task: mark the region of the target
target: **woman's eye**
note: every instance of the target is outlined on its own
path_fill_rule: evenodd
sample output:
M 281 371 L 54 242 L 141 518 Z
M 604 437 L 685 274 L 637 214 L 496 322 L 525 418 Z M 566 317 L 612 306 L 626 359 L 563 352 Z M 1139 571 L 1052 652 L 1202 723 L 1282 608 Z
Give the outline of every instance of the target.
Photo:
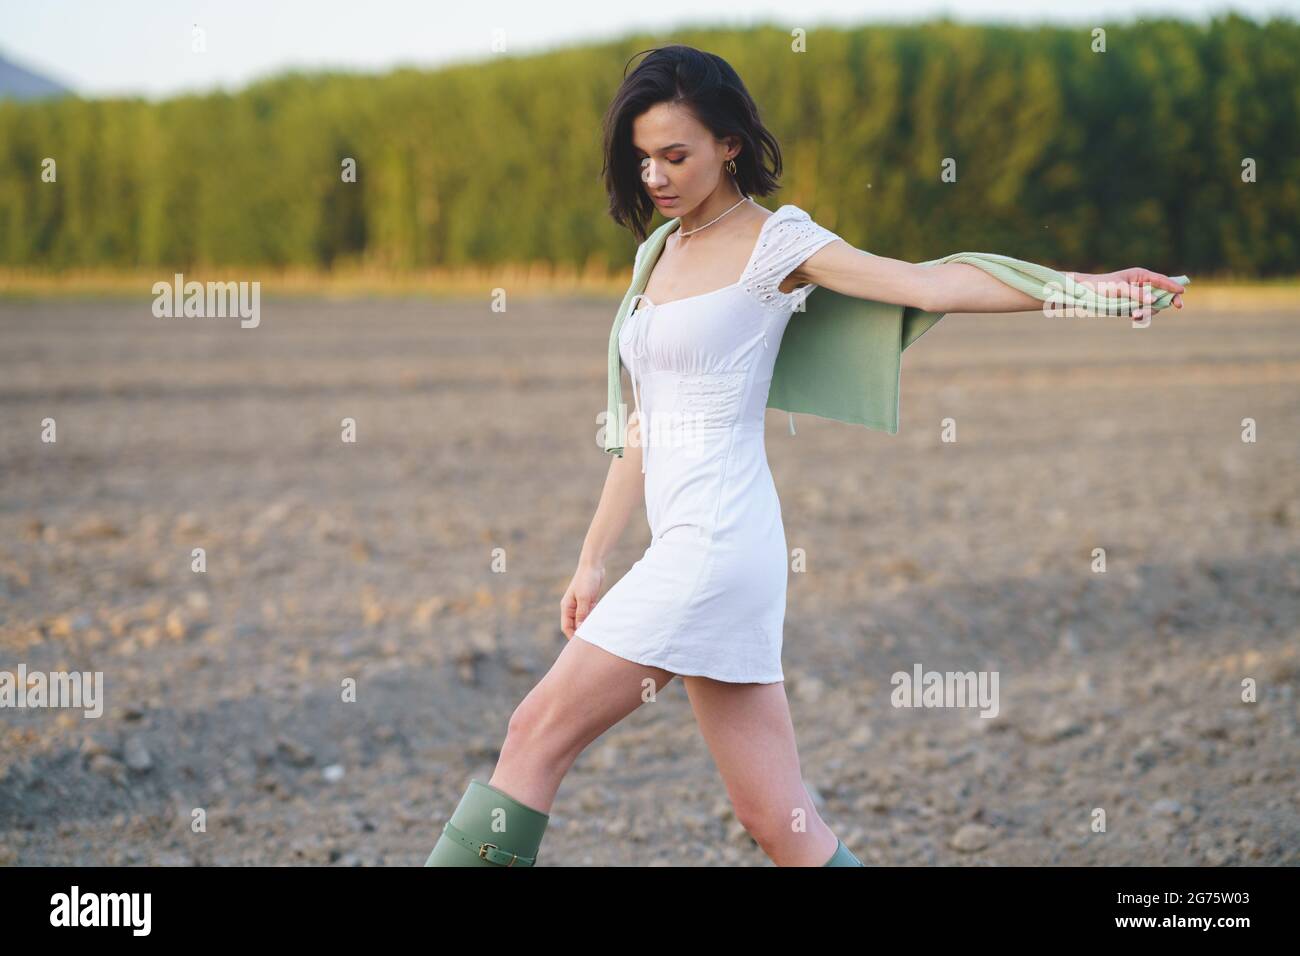
M 685 160 L 685 156 L 680 158 L 667 160 L 674 165 L 679 165 Z M 641 160 L 641 168 L 645 168 L 646 164 L 650 161 L 648 157 Z

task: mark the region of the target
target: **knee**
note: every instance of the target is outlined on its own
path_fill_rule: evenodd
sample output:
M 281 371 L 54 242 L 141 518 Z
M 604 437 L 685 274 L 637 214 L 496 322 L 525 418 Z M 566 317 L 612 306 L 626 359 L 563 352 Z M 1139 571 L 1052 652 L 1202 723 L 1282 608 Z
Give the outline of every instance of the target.
M 570 747 L 563 729 L 564 723 L 544 701 L 535 695 L 529 695 L 517 705 L 509 718 L 503 752 L 507 750 L 552 758 L 562 757 Z
M 506 741 L 508 745 L 526 746 L 537 742 L 541 736 L 545 718 L 543 711 L 530 697 L 526 697 L 515 708 L 511 714 L 507 726 Z

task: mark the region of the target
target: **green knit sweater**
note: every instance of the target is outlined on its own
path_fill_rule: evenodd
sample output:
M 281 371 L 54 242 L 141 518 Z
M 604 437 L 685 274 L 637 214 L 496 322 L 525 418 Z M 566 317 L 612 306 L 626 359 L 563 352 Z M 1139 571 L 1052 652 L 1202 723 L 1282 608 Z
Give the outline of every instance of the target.
M 792 434 L 794 411 L 897 433 L 902 352 L 942 318 L 945 313 L 863 299 L 818 286 L 806 297 L 803 312 L 794 314 L 786 327 L 774 367 L 767 407 L 790 411 Z M 993 253 L 962 252 L 921 264 L 930 265 L 954 262 L 972 264 L 1022 292 L 1078 314 L 1130 315 L 1140 305 L 1121 296 L 1106 298 L 1047 267 Z M 632 281 L 617 312 L 610 335 L 608 358 L 608 404 L 603 430 L 603 449 L 622 458 L 626 437 L 628 407 L 623 403 L 618 334 L 634 297 L 644 290 L 669 234 L 681 223 L 673 218 L 656 229 L 637 250 Z M 1174 293 L 1153 288 L 1153 313 L 1171 305 Z M 1186 286 L 1191 280 L 1181 275 L 1173 280 Z

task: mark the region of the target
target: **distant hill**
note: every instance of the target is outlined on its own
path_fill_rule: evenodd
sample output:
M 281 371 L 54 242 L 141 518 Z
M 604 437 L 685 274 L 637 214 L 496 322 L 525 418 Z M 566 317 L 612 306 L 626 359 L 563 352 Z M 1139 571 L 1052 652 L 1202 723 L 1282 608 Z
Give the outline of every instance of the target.
M 22 67 L 8 60 L 0 54 L 0 98 L 31 99 L 68 95 L 71 91 L 59 84 Z

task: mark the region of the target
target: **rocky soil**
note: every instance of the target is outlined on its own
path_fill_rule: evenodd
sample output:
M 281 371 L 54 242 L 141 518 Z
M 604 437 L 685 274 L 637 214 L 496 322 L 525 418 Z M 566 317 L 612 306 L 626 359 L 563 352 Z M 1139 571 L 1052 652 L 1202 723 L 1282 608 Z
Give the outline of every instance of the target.
M 612 302 L 535 299 L 498 314 L 481 305 L 414 300 L 264 300 L 257 330 L 226 319 L 156 319 L 140 300 L 1 301 L 0 312 L 0 670 L 103 672 L 104 716 L 63 709 L 0 709 L 0 864 L 420 865 L 470 777 L 489 778 L 511 712 L 565 644 L 556 613 L 609 465 L 595 444 Z M 792 438 L 784 413 L 770 410 L 767 444 L 791 548 L 804 548 L 808 569 L 791 575 L 784 661 L 804 775 L 828 822 L 868 864 L 1295 865 L 1300 862 L 1300 333 L 1300 310 L 1199 311 L 1190 306 L 1139 331 L 1120 320 L 950 315 L 906 354 L 899 435 L 800 416 Z M 678 680 L 583 753 L 560 789 L 542 851 L 542 865 L 772 865 L 736 821 Z M 999 673 L 1000 713 L 891 707 L 891 673 L 924 669 Z M 610 574 L 621 575 L 649 542 L 644 519 L 630 527 Z M 342 419 L 356 420 L 356 442 L 340 440 Z M 957 442 L 941 441 L 943 419 L 956 421 Z M 1258 440 L 1242 442 L 1242 419 L 1254 419 Z M 204 548 L 206 572 L 192 571 L 193 549 Z M 1105 548 L 1106 572 L 1093 571 L 1095 548 Z M 58 440 L 40 440 L 48 417 Z

